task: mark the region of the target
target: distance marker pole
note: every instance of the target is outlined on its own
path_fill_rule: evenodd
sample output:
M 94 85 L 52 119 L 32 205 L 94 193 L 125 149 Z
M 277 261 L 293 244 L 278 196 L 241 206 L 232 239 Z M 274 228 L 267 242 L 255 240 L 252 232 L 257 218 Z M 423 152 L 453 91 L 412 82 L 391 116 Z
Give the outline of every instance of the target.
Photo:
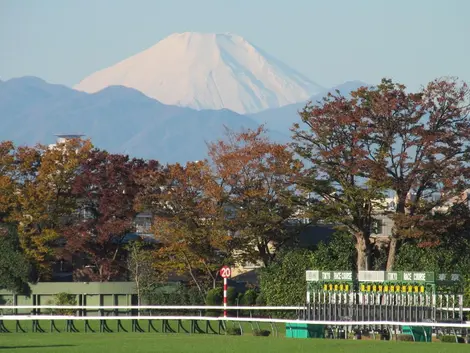
M 220 272 L 221 278 L 222 276 L 224 282 L 223 295 L 224 316 L 224 318 L 227 318 L 227 309 L 226 311 L 227 303 L 227 285 L 228 279 L 231 275 L 231 269 L 227 266 L 225 266 L 221 268 Z
M 227 303 L 227 279 L 225 276 L 224 281 L 223 297 L 224 313 L 224 318 L 227 318 L 227 309 L 226 311 Z

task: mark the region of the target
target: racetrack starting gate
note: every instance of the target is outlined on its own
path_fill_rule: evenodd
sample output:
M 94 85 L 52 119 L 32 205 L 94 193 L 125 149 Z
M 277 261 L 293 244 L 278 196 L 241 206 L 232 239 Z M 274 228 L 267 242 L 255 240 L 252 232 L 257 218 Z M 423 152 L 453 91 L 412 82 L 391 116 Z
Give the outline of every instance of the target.
M 349 271 L 322 271 L 311 270 L 306 271 L 307 293 L 305 310 L 300 311 L 299 319 L 331 321 L 384 321 L 419 322 L 464 322 L 463 305 L 463 283 L 459 274 L 436 274 L 432 272 L 408 272 L 364 271 L 355 272 Z

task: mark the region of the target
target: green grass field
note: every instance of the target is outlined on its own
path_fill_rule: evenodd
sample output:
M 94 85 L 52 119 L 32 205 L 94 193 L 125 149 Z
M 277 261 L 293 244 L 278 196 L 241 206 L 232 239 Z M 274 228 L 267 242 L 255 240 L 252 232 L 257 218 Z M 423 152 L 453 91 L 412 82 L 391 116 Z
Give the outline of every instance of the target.
M 131 322 L 122 320 L 122 328 L 130 332 L 117 332 L 117 321 L 111 319 L 107 324 L 113 332 L 107 333 L 99 333 L 99 321 L 90 321 L 90 327 L 97 332 L 84 333 L 84 322 L 76 322 L 75 327 L 80 332 L 72 333 L 65 332 L 65 321 L 57 320 L 54 327 L 61 332 L 50 332 L 51 326 L 51 321 L 39 321 L 44 333 L 32 333 L 32 321 L 22 322 L 22 327 L 28 333 L 16 333 L 15 321 L 4 321 L 5 327 L 12 333 L 0 333 L 0 353 L 9 352 L 22 353 L 44 352 L 51 353 L 104 353 L 108 352 L 117 353 L 145 353 L 149 352 L 194 353 L 233 353 L 237 352 L 246 353 L 255 352 L 259 353 L 288 352 L 359 352 L 363 353 L 374 352 L 425 353 L 470 352 L 470 344 L 453 344 L 436 342 L 430 343 L 361 340 L 301 339 L 285 338 L 285 326 L 281 324 L 277 325 L 278 336 L 256 337 L 252 336 L 252 329 L 259 326 L 248 323 L 242 323 L 243 336 L 236 336 L 196 333 L 192 334 L 184 333 L 184 329 L 189 332 L 190 325 L 188 321 L 182 321 L 181 333 L 161 333 L 162 321 L 154 320 L 154 327 L 160 332 L 149 332 L 141 333 L 131 332 Z M 148 320 L 142 320 L 138 323 L 142 329 L 148 331 Z M 259 328 L 270 330 L 273 334 L 273 327 L 267 323 L 261 323 Z M 170 321 L 171 328 L 177 332 L 178 321 Z M 205 329 L 205 320 L 198 323 L 201 329 Z M 213 322 L 213 330 L 218 331 L 217 323 Z M 238 324 L 229 324 L 238 328 Z
M 333 353 L 340 352 L 359 352 L 364 353 L 375 352 L 386 353 L 390 352 L 411 353 L 447 353 L 470 352 L 470 347 L 466 344 L 427 343 L 372 341 L 335 340 L 317 339 L 293 339 L 281 337 L 254 337 L 250 335 L 235 336 L 192 334 L 128 333 L 31 333 L 22 334 L 10 333 L 0 335 L 0 352 L 31 353 L 35 352 L 54 353 L 104 353 L 108 352 L 117 353 L 148 353 L 152 352 L 165 353 L 246 353 L 255 352 L 259 353 L 290 352 L 294 353 L 309 352 Z

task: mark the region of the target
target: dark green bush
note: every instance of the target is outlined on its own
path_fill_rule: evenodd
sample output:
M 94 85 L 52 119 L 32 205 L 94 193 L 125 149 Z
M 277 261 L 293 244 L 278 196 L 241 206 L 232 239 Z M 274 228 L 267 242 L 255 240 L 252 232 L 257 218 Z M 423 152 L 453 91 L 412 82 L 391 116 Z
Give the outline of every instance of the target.
M 223 289 L 219 287 L 210 290 L 207 292 L 206 301 L 206 305 L 215 306 L 221 305 L 223 300 Z
M 227 334 L 230 335 L 241 335 L 242 333 L 241 334 L 241 329 L 237 327 L 228 327 L 226 331 Z
M 465 341 L 466 340 L 462 337 L 457 337 L 457 341 L 456 338 L 454 335 L 443 335 L 439 338 L 441 342 L 450 343 L 464 343 Z
M 220 288 L 215 288 L 208 291 L 206 297 L 206 305 L 211 306 L 218 306 L 222 305 L 223 297 L 223 289 L 219 287 Z M 206 313 L 207 316 L 212 316 L 217 317 L 221 315 L 223 313 L 219 310 L 207 310 Z
M 200 292 L 197 287 L 189 287 L 181 284 L 170 286 L 166 284 L 156 284 L 149 290 L 147 292 L 145 296 L 146 303 L 150 305 L 205 305 L 205 298 Z M 185 310 L 167 310 L 163 311 L 149 311 L 153 314 L 180 315 L 198 315 L 199 311 L 192 312 Z
M 227 290 L 227 305 L 232 306 L 236 305 L 236 298 L 238 297 L 238 293 L 234 287 L 228 287 Z M 223 300 L 223 288 L 222 290 L 222 297 L 221 304 Z
M 263 293 L 261 293 L 257 296 L 256 301 L 256 305 L 259 306 L 266 306 L 266 299 Z
M 76 295 L 64 292 L 61 292 L 54 295 L 54 300 L 52 304 L 54 305 L 65 306 L 73 306 L 77 305 Z M 53 309 L 50 314 L 67 315 L 74 315 L 76 310 L 72 309 Z
M 252 289 L 250 289 L 246 291 L 241 298 L 240 303 L 243 306 L 254 306 L 256 303 L 258 295 L 256 291 Z
M 269 336 L 271 332 L 269 330 L 263 329 L 254 329 L 253 331 L 253 335 L 256 336 Z
M 203 295 L 202 295 L 197 287 L 191 287 L 186 289 L 185 294 L 186 292 L 186 299 L 187 299 L 185 303 L 182 303 L 182 305 L 190 305 L 201 306 L 205 304 L 205 301 Z

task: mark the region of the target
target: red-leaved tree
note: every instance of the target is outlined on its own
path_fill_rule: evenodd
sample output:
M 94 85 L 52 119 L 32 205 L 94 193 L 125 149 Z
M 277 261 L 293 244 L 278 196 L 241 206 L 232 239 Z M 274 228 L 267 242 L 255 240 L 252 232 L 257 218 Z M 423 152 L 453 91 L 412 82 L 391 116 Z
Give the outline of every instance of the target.
M 147 163 L 139 159 L 130 159 L 126 155 L 112 154 L 99 150 L 92 150 L 87 159 L 81 166 L 80 173 L 75 180 L 73 190 L 74 195 L 78 198 L 79 210 L 72 224 L 65 230 L 66 242 L 65 251 L 70 255 L 83 260 L 82 264 L 75 272 L 76 278 L 88 278 L 95 281 L 109 281 L 117 278 L 125 271 L 126 263 L 124 247 L 126 235 L 134 231 L 134 221 L 136 214 L 134 207 L 135 198 L 140 187 L 137 181 L 138 175 L 148 167 L 158 168 L 158 164 L 154 162 Z
M 358 269 L 369 269 L 371 252 L 370 229 L 377 213 L 387 213 L 382 206 L 384 192 L 391 190 L 396 194 L 396 207 L 390 214 L 394 224 L 388 249 L 387 269 L 391 271 L 401 241 L 408 238 L 419 238 L 424 246 L 438 243 L 438 237 L 430 231 L 431 214 L 437 208 L 454 199 L 468 187 L 470 127 L 468 98 L 469 92 L 467 85 L 454 79 L 440 79 L 432 82 L 417 93 L 407 92 L 404 86 L 385 79 L 377 87 L 362 87 L 347 97 L 338 93 L 329 95 L 317 105 L 309 104 L 301 113 L 302 122 L 307 126 L 303 130 L 298 123 L 293 129 L 296 151 L 312 164 L 312 177 L 322 179 L 324 183 L 312 183 L 311 189 L 322 197 L 323 212 L 328 206 L 331 219 L 348 227 L 354 236 L 358 253 Z

